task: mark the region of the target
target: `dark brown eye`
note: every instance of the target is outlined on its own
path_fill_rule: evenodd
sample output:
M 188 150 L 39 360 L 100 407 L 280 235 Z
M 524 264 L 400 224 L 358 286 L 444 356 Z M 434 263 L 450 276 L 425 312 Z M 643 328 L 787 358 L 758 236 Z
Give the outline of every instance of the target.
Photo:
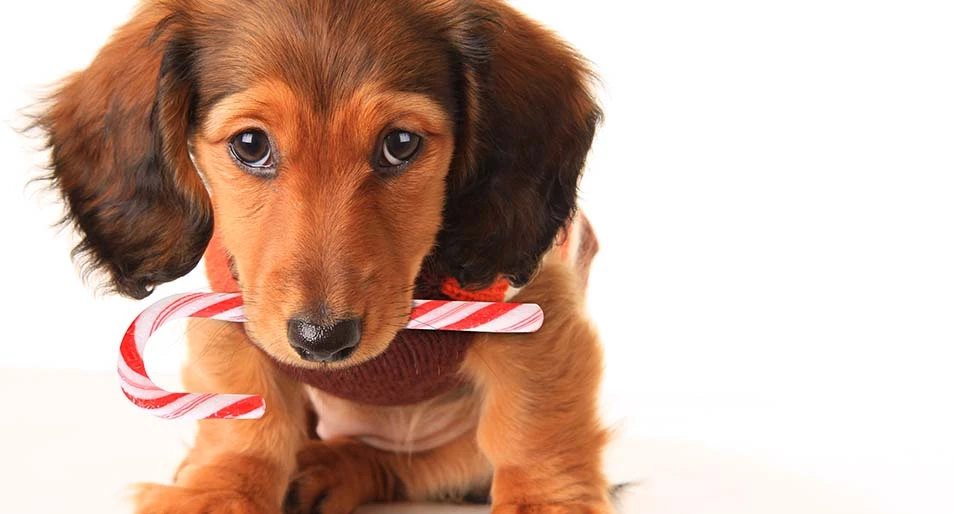
M 378 153 L 377 163 L 377 168 L 381 170 L 386 170 L 403 166 L 413 159 L 420 149 L 422 140 L 421 136 L 404 130 L 396 130 L 387 134 L 384 138 Z
M 231 139 L 229 145 L 230 151 L 233 157 L 241 164 L 254 171 L 271 169 L 274 165 L 271 145 L 268 136 L 263 131 L 256 129 L 249 129 L 238 134 Z

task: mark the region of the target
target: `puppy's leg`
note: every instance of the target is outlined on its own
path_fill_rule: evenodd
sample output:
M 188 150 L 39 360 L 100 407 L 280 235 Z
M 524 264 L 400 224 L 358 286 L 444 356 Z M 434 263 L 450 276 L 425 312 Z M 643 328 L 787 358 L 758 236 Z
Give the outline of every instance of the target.
M 485 490 L 490 481 L 491 467 L 477 446 L 475 432 L 470 432 L 448 444 L 429 451 L 410 454 L 401 454 L 380 450 L 347 438 L 324 441 L 312 441 L 306 444 L 298 458 L 300 471 L 292 481 L 285 504 L 286 514 L 306 514 L 316 512 L 324 514 L 348 514 L 361 504 L 376 501 L 410 500 L 417 501 L 450 498 L 463 498 L 468 492 Z
M 491 492 L 494 514 L 515 513 L 563 514 L 606 513 L 611 511 L 607 482 L 602 471 L 602 451 L 608 438 L 598 416 L 598 390 L 602 369 L 602 352 L 595 332 L 583 315 L 578 284 L 567 268 L 555 262 L 545 266 L 533 283 L 522 291 L 513 301 L 539 303 L 547 318 L 540 332 L 528 335 L 489 335 L 481 338 L 469 352 L 464 369 L 484 393 L 484 406 L 478 429 L 478 442 L 494 467 L 494 478 Z
M 278 513 L 290 477 L 295 468 L 296 453 L 307 438 L 305 430 L 305 401 L 301 386 L 283 375 L 276 374 L 259 350 L 254 348 L 240 327 L 232 323 L 204 320 L 191 323 L 189 333 L 190 360 L 184 371 L 184 382 L 189 391 L 252 393 L 263 395 L 268 409 L 261 420 L 201 420 L 194 447 L 177 472 L 174 486 L 142 485 L 136 498 L 138 512 L 143 514 L 190 513 L 254 513 L 269 514 Z

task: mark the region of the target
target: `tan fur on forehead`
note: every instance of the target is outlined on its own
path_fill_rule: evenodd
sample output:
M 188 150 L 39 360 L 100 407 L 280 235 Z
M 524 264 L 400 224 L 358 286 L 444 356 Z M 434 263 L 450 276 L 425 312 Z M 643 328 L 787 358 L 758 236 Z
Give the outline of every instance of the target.
M 179 5 L 170 24 L 180 23 L 188 27 L 185 37 L 199 52 L 196 70 L 203 80 L 204 102 L 246 89 L 261 77 L 280 77 L 302 100 L 310 103 L 317 112 L 330 112 L 368 82 L 386 84 L 390 90 L 432 94 L 449 104 L 454 97 L 450 87 L 451 67 L 448 47 L 433 42 L 446 38 L 444 26 L 449 25 L 449 14 L 424 2 L 404 0 L 343 0 L 327 1 L 299 0 L 280 2 L 261 0 L 248 0 L 239 4 L 230 1 L 212 0 L 198 5 Z

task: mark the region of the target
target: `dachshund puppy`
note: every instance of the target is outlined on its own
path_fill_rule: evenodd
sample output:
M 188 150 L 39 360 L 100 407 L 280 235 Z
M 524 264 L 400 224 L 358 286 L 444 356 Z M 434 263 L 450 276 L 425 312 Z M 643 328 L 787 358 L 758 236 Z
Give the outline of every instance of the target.
M 447 499 L 490 493 L 494 513 L 608 513 L 610 506 L 601 455 L 607 436 L 596 411 L 602 352 L 582 304 L 588 264 L 597 246 L 585 218 L 575 212 L 576 188 L 600 115 L 588 86 L 592 78 L 581 58 L 552 34 L 498 0 L 146 0 L 85 70 L 65 79 L 38 120 L 51 148 L 51 179 L 68 205 L 68 217 L 84 236 L 76 251 L 92 270 L 104 272 L 114 291 L 137 299 L 192 270 L 204 255 L 213 289 L 242 292 L 249 320 L 244 326 L 208 321 L 190 324 L 185 385 L 195 391 L 257 393 L 269 404 L 265 417 L 256 421 L 199 421 L 198 439 L 170 486 L 142 485 L 135 500 L 140 513 L 349 513 L 365 501 Z M 539 303 L 547 316 L 543 328 L 532 336 L 402 332 L 415 297 Z

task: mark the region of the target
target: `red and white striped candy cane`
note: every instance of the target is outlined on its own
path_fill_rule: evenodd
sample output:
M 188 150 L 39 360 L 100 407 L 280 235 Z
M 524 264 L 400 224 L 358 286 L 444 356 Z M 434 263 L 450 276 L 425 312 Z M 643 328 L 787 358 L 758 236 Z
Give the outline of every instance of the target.
M 199 419 L 259 419 L 265 413 L 264 399 L 258 395 L 205 393 L 169 392 L 157 386 L 148 376 L 142 357 L 146 343 L 152 334 L 168 321 L 184 318 L 205 318 L 236 322 L 246 322 L 241 295 L 236 293 L 190 293 L 168 297 L 150 306 L 135 319 L 126 332 L 120 347 L 118 369 L 122 390 L 131 402 L 156 416 L 168 419 L 180 418 Z M 415 300 L 407 329 L 507 333 L 533 333 L 542 326 L 544 315 L 538 304 L 528 304 L 425 300 Z

